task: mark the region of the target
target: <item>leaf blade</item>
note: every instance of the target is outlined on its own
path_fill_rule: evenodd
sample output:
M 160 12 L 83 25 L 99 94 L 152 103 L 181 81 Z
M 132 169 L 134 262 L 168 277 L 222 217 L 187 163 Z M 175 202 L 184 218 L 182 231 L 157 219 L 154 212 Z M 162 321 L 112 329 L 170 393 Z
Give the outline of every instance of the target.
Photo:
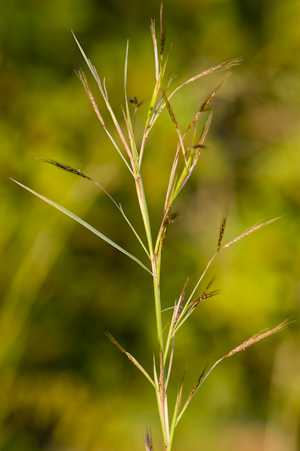
M 19 185 L 39 198 L 55 208 L 71 218 L 76 221 L 106 242 L 133 260 L 137 263 L 144 269 L 152 275 L 152 272 L 137 258 L 124 249 L 116 243 L 108 238 L 92 226 L 82 219 L 76 215 L 60 205 L 53 201 L 38 193 L 30 188 L 15 180 L 11 178 L 11 180 Z

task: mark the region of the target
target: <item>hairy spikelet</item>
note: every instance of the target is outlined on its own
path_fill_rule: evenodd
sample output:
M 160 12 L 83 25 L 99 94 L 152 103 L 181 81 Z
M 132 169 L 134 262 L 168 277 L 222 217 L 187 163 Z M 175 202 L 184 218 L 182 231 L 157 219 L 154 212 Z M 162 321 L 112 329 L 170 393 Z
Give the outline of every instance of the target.
M 146 434 L 143 434 L 143 438 L 145 446 L 146 451 L 153 451 L 153 447 L 152 432 L 150 427 L 150 429 L 146 428 Z
M 224 233 L 227 220 L 228 212 L 228 206 L 224 214 L 222 222 L 220 228 L 218 242 L 217 251 L 219 251 L 221 247 L 221 243 L 223 238 Z
M 231 356 L 243 350 L 243 351 L 250 346 L 267 337 L 283 330 L 294 321 L 289 321 L 289 319 L 287 319 L 281 323 L 277 326 L 271 329 L 266 329 L 256 334 L 228 353 L 224 358 Z
M 178 211 L 173 213 L 168 214 L 163 224 L 163 230 L 162 234 L 161 243 L 162 249 L 167 235 L 168 229 L 170 224 L 173 223 L 176 218 L 180 215 L 181 211 Z
M 223 249 L 227 248 L 236 242 L 256 231 L 265 226 L 268 225 L 281 218 L 283 216 L 279 216 L 266 222 L 259 224 L 248 229 L 239 236 L 235 238 L 221 248 Z

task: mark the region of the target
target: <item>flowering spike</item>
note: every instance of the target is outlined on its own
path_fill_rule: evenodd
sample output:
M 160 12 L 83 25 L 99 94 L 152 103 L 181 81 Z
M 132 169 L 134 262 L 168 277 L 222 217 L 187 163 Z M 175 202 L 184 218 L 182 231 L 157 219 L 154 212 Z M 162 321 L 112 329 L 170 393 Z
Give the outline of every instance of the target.
M 217 251 L 219 251 L 221 247 L 221 244 L 224 233 L 225 228 L 228 214 L 228 207 L 229 209 L 228 205 L 224 214 L 223 219 L 221 224 L 219 233 L 218 244 Z
M 205 375 L 210 358 L 211 357 L 209 357 L 203 370 L 201 374 L 193 388 L 189 395 L 185 404 L 182 410 L 178 416 L 176 424 L 177 426 L 177 424 L 187 407 L 191 400 L 194 396 L 198 389 Z
M 260 332 L 255 334 L 247 340 L 224 356 L 224 358 L 230 357 L 238 352 L 243 351 L 248 347 L 257 342 L 269 336 L 279 332 L 283 330 L 290 324 L 295 321 L 289 321 L 289 319 L 287 319 L 281 323 L 277 326 L 271 329 L 265 329 Z
M 150 429 L 146 428 L 146 434 L 143 434 L 143 438 L 145 446 L 146 451 L 153 451 L 153 444 L 152 435 L 151 426 Z
M 174 314 L 175 314 L 174 327 L 175 327 L 177 323 L 180 316 L 180 315 L 182 308 L 183 303 L 185 296 L 186 288 L 189 280 L 188 278 L 185 284 L 181 294 L 178 302 L 175 309 Z
M 40 160 L 44 162 L 49 163 L 56 166 L 57 167 L 66 171 L 74 174 L 87 179 L 93 181 L 91 178 L 83 173 L 78 169 L 76 169 L 68 165 L 58 162 L 54 160 L 50 159 L 40 156 L 36 156 L 36 159 Z
M 181 213 L 181 211 L 178 211 L 172 214 L 171 213 L 167 215 L 165 220 L 163 224 L 163 228 L 161 242 L 161 253 L 163 248 L 163 247 L 166 237 L 168 229 L 170 224 L 174 222 L 174 221 Z
M 283 216 L 280 216 L 265 222 L 252 227 L 243 232 L 242 234 L 235 238 L 221 248 L 223 249 L 227 248 L 236 242 L 247 236 L 265 226 L 268 225 L 281 218 Z

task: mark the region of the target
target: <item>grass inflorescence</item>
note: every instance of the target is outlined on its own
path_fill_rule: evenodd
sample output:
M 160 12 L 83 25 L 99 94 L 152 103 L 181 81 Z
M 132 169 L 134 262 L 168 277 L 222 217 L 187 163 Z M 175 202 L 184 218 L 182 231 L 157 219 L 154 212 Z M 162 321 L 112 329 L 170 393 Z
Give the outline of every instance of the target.
M 154 20 L 151 21 L 151 33 L 154 51 L 155 69 L 155 83 L 149 105 L 141 141 L 137 142 L 135 131 L 135 122 L 137 111 L 142 102 L 136 97 L 127 97 L 127 71 L 129 47 L 128 42 L 126 49 L 124 77 L 124 91 L 125 105 L 122 110 L 127 137 L 123 131 L 110 104 L 108 93 L 95 68 L 86 55 L 79 42 L 73 33 L 74 38 L 83 57 L 96 82 L 120 140 L 122 147 L 118 145 L 113 137 L 113 133 L 106 125 L 102 115 L 88 84 L 86 74 L 80 69 L 77 74 L 84 87 L 93 109 L 101 125 L 132 177 L 146 236 L 146 243 L 128 219 L 123 209 L 99 183 L 77 169 L 44 157 L 39 157 L 44 161 L 73 174 L 84 178 L 94 183 L 108 196 L 118 209 L 144 250 L 145 262 L 137 258 L 70 211 L 18 182 L 18 184 L 43 200 L 72 218 L 140 265 L 152 277 L 155 317 L 158 346 L 158 351 L 153 356 L 153 376 L 146 371 L 134 356 L 130 353 L 107 331 L 107 336 L 128 358 L 149 381 L 155 392 L 165 451 L 171 451 L 175 429 L 194 396 L 213 369 L 224 359 L 283 329 L 289 324 L 288 319 L 274 328 L 254 335 L 218 360 L 209 369 L 209 360 L 191 390 L 182 407 L 182 403 L 185 372 L 183 374 L 172 411 L 167 396 L 175 349 L 175 335 L 193 313 L 201 302 L 219 294 L 219 290 L 210 290 L 216 279 L 215 275 L 201 292 L 200 286 L 212 263 L 219 253 L 245 237 L 278 219 L 278 217 L 251 227 L 227 243 L 223 244 L 228 212 L 227 208 L 221 223 L 216 251 L 207 264 L 195 286 L 189 290 L 189 279 L 183 286 L 178 298 L 169 308 L 173 310 L 170 323 L 163 327 L 163 315 L 160 286 L 162 255 L 169 228 L 181 212 L 172 209 L 175 201 L 192 175 L 202 153 L 211 122 L 213 112 L 211 104 L 228 79 L 229 73 L 205 100 L 190 120 L 188 127 L 182 132 L 171 104 L 172 97 L 187 84 L 196 82 L 203 77 L 219 71 L 226 71 L 241 63 L 241 58 L 232 59 L 195 75 L 170 92 L 173 77 L 165 82 L 164 78 L 170 51 L 164 56 L 166 44 L 166 34 L 163 27 L 161 2 L 160 23 L 160 43 L 158 44 Z M 160 225 L 157 235 L 153 236 L 141 169 L 148 136 L 165 107 L 176 130 L 178 140 L 170 173 Z M 147 451 L 154 450 L 151 428 L 144 435 L 144 444 Z M 208 113 L 198 139 L 196 139 L 199 120 Z M 187 142 L 190 129 L 192 133 L 192 142 Z

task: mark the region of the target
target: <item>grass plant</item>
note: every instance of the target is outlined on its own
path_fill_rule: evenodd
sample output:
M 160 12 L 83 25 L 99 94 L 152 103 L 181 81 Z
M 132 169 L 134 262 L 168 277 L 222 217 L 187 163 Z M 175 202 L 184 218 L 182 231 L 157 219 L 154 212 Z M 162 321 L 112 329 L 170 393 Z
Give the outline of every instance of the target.
M 222 82 L 206 99 L 190 120 L 188 127 L 182 132 L 171 104 L 173 96 L 187 84 L 196 82 L 203 77 L 219 71 L 226 71 L 242 62 L 240 58 L 230 60 L 199 73 L 170 91 L 173 78 L 164 81 L 170 51 L 165 55 L 165 34 L 162 17 L 163 6 L 161 2 L 159 41 L 156 34 L 155 21 L 151 20 L 151 32 L 154 50 L 155 72 L 155 83 L 146 118 L 141 140 L 137 143 L 135 129 L 135 119 L 141 102 L 135 97 L 130 99 L 127 94 L 127 73 L 129 46 L 127 41 L 125 61 L 124 84 L 125 106 L 122 110 L 127 135 L 124 134 L 110 103 L 105 83 L 101 81 L 96 69 L 86 55 L 79 42 L 73 33 L 74 38 L 85 61 L 98 86 L 105 105 L 111 117 L 120 140 L 121 146 L 114 139 L 101 114 L 84 72 L 80 69 L 77 74 L 84 88 L 101 125 L 123 161 L 132 178 L 143 223 L 146 241 L 140 236 L 122 208 L 97 181 L 68 165 L 41 157 L 45 161 L 94 183 L 109 197 L 121 214 L 143 249 L 145 257 L 145 263 L 123 248 L 69 210 L 20 183 L 16 182 L 22 187 L 70 217 L 134 261 L 152 277 L 158 351 L 153 354 L 153 375 L 146 371 L 134 356 L 129 353 L 108 331 L 107 337 L 119 348 L 147 379 L 155 392 L 165 451 L 171 451 L 176 427 L 196 393 L 213 369 L 224 359 L 231 356 L 268 336 L 281 331 L 289 324 L 288 319 L 271 329 L 257 333 L 229 352 L 210 366 L 208 362 L 183 402 L 184 373 L 178 386 L 177 395 L 172 408 L 169 404 L 168 392 L 175 349 L 175 338 L 178 331 L 186 322 L 203 300 L 218 294 L 218 290 L 211 290 L 215 277 L 204 288 L 200 288 L 214 260 L 218 254 L 240 240 L 277 220 L 276 218 L 255 225 L 223 245 L 224 232 L 228 213 L 224 215 L 216 242 L 216 250 L 193 288 L 189 290 L 188 279 L 182 288 L 177 300 L 168 308 L 172 310 L 171 320 L 168 325 L 163 324 L 162 316 L 161 283 L 161 275 L 162 255 L 170 224 L 175 221 L 180 212 L 172 210 L 176 200 L 192 175 L 202 153 L 213 115 L 211 103 L 223 87 L 229 76 L 228 72 Z M 142 173 L 143 159 L 149 135 L 162 112 L 166 107 L 177 134 L 178 142 L 170 173 L 160 225 L 156 237 L 152 231 Z M 144 435 L 144 444 L 147 451 L 154 450 L 151 432 L 147 430 Z M 202 130 L 198 133 L 198 124 L 203 115 L 207 115 Z

